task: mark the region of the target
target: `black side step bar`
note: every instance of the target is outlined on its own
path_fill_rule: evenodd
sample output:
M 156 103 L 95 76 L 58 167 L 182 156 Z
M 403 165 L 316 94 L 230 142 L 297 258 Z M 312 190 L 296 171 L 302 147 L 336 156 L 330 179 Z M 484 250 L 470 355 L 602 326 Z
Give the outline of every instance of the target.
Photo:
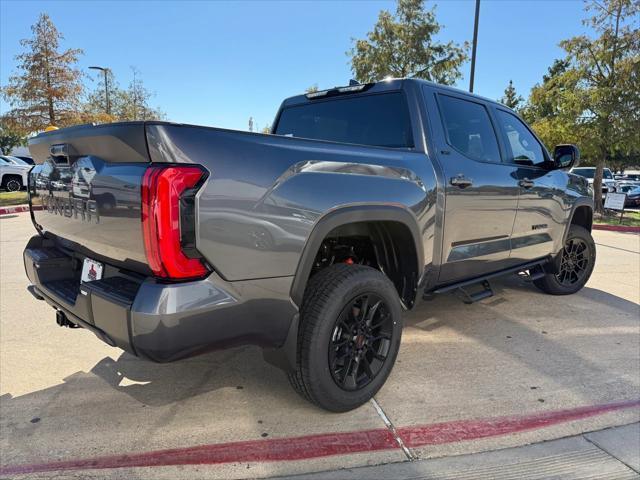
M 471 292 L 468 287 L 460 287 L 457 289 L 460 293 L 462 297 L 462 301 L 467 304 L 471 304 L 494 295 L 494 293 L 488 280 L 484 280 L 480 283 L 481 289 L 475 292 Z
M 455 290 L 460 290 L 463 296 L 465 303 L 471 303 L 492 296 L 493 292 L 489 283 L 490 279 L 514 273 L 529 271 L 529 275 L 526 275 L 527 280 L 532 281 L 544 276 L 544 271 L 543 266 L 549 262 L 550 258 L 544 258 L 528 263 L 519 265 L 498 271 L 485 275 L 440 287 L 432 291 L 424 293 L 423 298 L 428 300 L 435 294 L 446 293 Z M 471 294 L 467 288 L 479 284 L 482 286 L 482 290 Z

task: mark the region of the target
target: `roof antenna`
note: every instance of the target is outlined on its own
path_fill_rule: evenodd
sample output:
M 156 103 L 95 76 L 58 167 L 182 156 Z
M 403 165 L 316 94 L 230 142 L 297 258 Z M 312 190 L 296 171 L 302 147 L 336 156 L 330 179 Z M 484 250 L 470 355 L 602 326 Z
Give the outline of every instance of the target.
M 349 86 L 354 86 L 359 85 L 361 84 L 357 81 L 353 79 L 350 79 L 349 82 Z

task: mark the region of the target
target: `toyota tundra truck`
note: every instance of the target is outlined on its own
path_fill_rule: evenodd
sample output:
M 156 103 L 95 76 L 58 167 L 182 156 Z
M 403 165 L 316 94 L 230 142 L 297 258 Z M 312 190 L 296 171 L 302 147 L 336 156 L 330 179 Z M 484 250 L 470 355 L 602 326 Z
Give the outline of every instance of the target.
M 596 251 L 591 235 L 593 202 L 586 179 L 567 172 L 579 162 L 578 148 L 559 144 L 551 154 L 518 115 L 499 103 L 465 92 L 415 79 L 395 79 L 369 84 L 354 84 L 287 98 L 281 105 L 269 135 L 157 121 L 83 125 L 40 134 L 29 140 L 30 153 L 42 167 L 29 180 L 29 197 L 45 208 L 30 211 L 36 233 L 23 251 L 31 295 L 53 306 L 59 326 L 87 328 L 105 342 L 149 361 L 170 362 L 212 350 L 247 344 L 262 346 L 265 359 L 285 370 L 295 391 L 321 408 L 345 412 L 364 403 L 379 390 L 391 372 L 400 346 L 404 312 L 439 293 L 454 292 L 469 303 L 491 296 L 491 278 L 518 273 L 548 295 L 574 294 L 584 286 L 594 269 Z

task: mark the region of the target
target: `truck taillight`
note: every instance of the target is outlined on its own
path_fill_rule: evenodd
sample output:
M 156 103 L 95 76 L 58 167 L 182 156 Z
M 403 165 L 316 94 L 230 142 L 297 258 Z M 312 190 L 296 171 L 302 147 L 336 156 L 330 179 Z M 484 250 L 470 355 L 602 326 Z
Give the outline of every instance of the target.
M 208 274 L 209 270 L 199 258 L 192 258 L 186 255 L 182 247 L 184 243 L 181 233 L 181 207 L 181 196 L 195 193 L 194 187 L 200 184 L 205 175 L 204 171 L 196 166 L 152 166 L 147 169 L 143 177 L 141 194 L 142 200 L 142 222 L 145 251 L 150 268 L 157 277 L 180 280 L 201 278 Z M 189 233 L 193 235 L 193 228 L 189 228 Z M 194 218 L 190 216 L 189 220 L 193 222 Z

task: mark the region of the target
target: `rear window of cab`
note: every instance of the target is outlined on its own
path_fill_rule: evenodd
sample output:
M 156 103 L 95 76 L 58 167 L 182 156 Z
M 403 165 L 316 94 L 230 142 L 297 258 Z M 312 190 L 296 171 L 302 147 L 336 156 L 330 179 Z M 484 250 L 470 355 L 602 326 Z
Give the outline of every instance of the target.
M 385 93 L 351 97 L 347 96 L 321 100 L 310 101 L 304 104 L 287 107 L 282 110 L 274 133 L 278 135 L 389 148 L 410 148 L 414 146 L 410 117 L 405 96 L 400 92 Z

